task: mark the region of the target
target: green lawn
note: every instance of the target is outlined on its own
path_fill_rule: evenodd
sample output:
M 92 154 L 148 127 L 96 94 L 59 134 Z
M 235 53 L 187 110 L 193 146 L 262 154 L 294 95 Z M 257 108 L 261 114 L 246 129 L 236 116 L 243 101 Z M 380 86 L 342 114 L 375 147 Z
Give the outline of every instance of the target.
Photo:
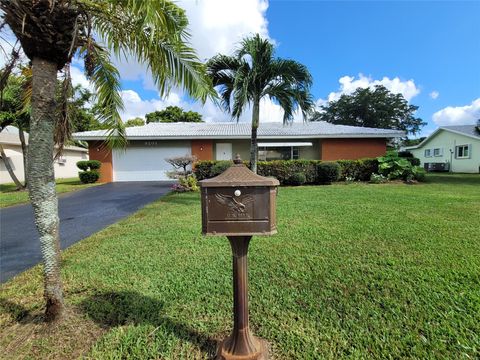
M 402 358 L 474 359 L 480 357 L 480 175 L 440 175 L 429 177 L 429 183 L 417 185 L 392 184 L 378 185 L 361 184 L 281 188 L 278 195 L 278 236 L 253 238 L 250 253 L 250 314 L 253 333 L 268 340 L 275 359 Z M 0 348 L 5 349 L 1 355 L 14 358 L 73 358 L 82 356 L 93 359 L 204 359 L 214 355 L 215 341 L 227 335 L 232 327 L 231 257 L 228 241 L 221 237 L 201 237 L 199 194 L 182 194 L 168 196 L 74 246 L 64 253 L 63 275 L 69 312 L 65 323 L 48 328 L 40 322 L 42 284 L 39 266 L 15 278 L 0 289 Z
M 29 202 L 28 195 L 28 191 L 17 191 L 16 186 L 12 183 L 8 184 L 0 184 L 0 208 L 6 207 L 10 206 Z M 65 179 L 57 179 L 57 193 L 65 193 L 74 191 L 93 186 L 99 184 L 84 184 L 80 182 L 78 178 L 69 178 Z

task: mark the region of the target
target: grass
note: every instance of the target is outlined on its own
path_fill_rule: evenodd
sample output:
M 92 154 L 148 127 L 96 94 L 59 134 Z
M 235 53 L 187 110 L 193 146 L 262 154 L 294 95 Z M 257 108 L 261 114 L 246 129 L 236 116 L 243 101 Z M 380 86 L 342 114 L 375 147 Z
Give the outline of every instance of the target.
M 419 185 L 390 184 L 380 185 L 361 184 L 281 188 L 278 195 L 278 234 L 272 237 L 255 237 L 250 249 L 250 316 L 253 333 L 269 341 L 274 359 L 303 359 L 374 358 L 471 359 L 480 357 L 480 240 L 478 216 L 480 212 L 480 176 L 476 175 L 430 176 L 428 183 Z M 42 295 L 41 267 L 35 267 L 2 286 L 0 298 L 0 348 L 4 349 L 1 355 L 11 358 L 73 358 L 81 356 L 91 359 L 205 359 L 214 355 L 215 341 L 229 334 L 232 324 L 231 256 L 228 241 L 221 237 L 203 238 L 200 234 L 200 207 L 198 194 L 172 194 L 64 251 L 62 271 L 68 308 L 67 321 L 49 328 L 41 323 Z
M 17 191 L 16 186 L 12 183 L 7 184 L 0 184 L 0 208 L 2 208 L 25 203 L 29 203 L 28 195 L 28 191 Z M 71 192 L 93 186 L 98 185 L 98 183 L 94 184 L 82 184 L 78 178 L 67 178 L 65 179 L 57 179 L 57 192 L 58 194 Z

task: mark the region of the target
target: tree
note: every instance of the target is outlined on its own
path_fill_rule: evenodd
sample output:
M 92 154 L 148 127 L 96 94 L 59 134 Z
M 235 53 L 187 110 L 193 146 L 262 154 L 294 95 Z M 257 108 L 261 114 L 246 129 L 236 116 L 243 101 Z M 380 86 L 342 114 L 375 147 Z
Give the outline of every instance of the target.
M 188 21 L 183 10 L 170 1 L 142 0 L 64 0 L 60 1 L 42 0 L 0 0 L 2 15 L 0 28 L 4 30 L 9 27 L 21 44 L 23 51 L 32 63 L 31 110 L 29 146 L 27 168 L 29 193 L 34 212 L 35 223 L 39 234 L 44 267 L 44 294 L 46 302 L 45 319 L 49 321 L 60 319 L 64 311 L 63 293 L 59 267 L 60 254 L 58 204 L 55 187 L 52 156 L 55 140 L 62 146 L 69 128 L 65 125 L 69 118 L 68 106 L 65 100 L 59 105 L 61 111 L 57 111 L 56 97 L 57 73 L 62 70 L 63 94 L 68 95 L 71 87 L 69 64 L 74 56 L 84 59 L 84 68 L 95 89 L 99 121 L 110 128 L 107 142 L 111 146 L 125 145 L 126 141 L 124 126 L 119 115 L 123 105 L 119 91 L 121 87 L 119 73 L 110 60 L 110 52 L 117 56 L 129 54 L 141 63 L 147 64 L 162 96 L 168 93 L 170 88 L 180 86 L 194 98 L 204 100 L 211 94 L 211 86 L 195 53 L 186 43 Z
M 144 119 L 140 118 L 141 117 L 138 117 L 130 119 L 129 120 L 125 122 L 125 127 L 128 127 L 141 126 L 145 125 L 145 123 Z
M 185 112 L 183 109 L 177 106 L 168 106 L 163 110 L 150 113 L 146 114 L 146 123 L 157 122 L 167 123 L 182 122 L 203 122 L 202 115 L 196 112 L 190 111 Z
M 427 125 L 423 120 L 415 116 L 418 106 L 410 105 L 402 94 L 395 94 L 391 92 L 382 85 L 377 85 L 374 89 L 366 88 L 358 88 L 350 95 L 345 94 L 335 101 L 331 101 L 327 104 L 321 107 L 321 111 L 314 112 L 310 120 L 313 121 L 324 121 L 335 124 L 344 125 L 402 130 L 409 134 L 415 134 L 419 132 L 422 126 Z
M 295 110 L 299 107 L 303 113 L 304 119 L 313 106 L 313 100 L 309 90 L 312 84 L 312 77 L 305 66 L 293 60 L 275 58 L 274 47 L 269 41 L 257 35 L 243 39 L 233 56 L 229 56 L 220 54 L 215 56 L 207 62 L 207 72 L 212 79 L 213 85 L 217 88 L 221 100 L 219 105 L 234 118 L 238 121 L 247 107 L 252 105 L 252 122 L 250 156 L 250 168 L 256 173 L 258 156 L 257 133 L 260 117 L 260 103 L 263 98 L 270 98 L 281 106 L 284 111 L 283 123 L 292 121 Z
M 24 131 L 28 131 L 30 119 L 29 109 L 25 105 L 25 88 L 27 80 L 23 74 L 17 75 L 11 73 L 5 80 L 2 85 L 0 100 L 0 132 L 8 126 L 12 125 L 18 128 L 19 138 L 22 150 L 24 169 L 24 185 L 19 181 L 10 164 L 2 146 L 0 144 L 0 153 L 5 166 L 18 190 L 25 190 L 27 185 L 26 167 L 27 161 L 27 153 L 28 147 L 26 143 Z

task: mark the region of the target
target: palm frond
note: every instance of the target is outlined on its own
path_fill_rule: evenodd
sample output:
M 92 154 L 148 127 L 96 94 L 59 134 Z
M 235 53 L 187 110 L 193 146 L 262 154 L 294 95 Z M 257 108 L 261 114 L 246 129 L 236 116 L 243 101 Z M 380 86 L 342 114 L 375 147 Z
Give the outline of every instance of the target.
M 186 29 L 188 21 L 183 10 L 170 1 L 146 0 L 141 1 L 127 0 L 101 1 L 81 0 L 93 15 L 92 20 L 94 28 L 108 47 L 112 49 L 116 56 L 132 56 L 139 62 L 147 65 L 152 73 L 154 81 L 159 88 L 161 96 L 166 95 L 172 87 L 182 87 L 191 97 L 205 101 L 208 96 L 215 96 L 210 80 L 206 75 L 204 65 L 200 62 L 193 49 L 187 45 L 188 33 Z
M 93 65 L 87 75 L 92 82 L 96 93 L 96 101 L 99 121 L 106 125 L 108 129 L 106 142 L 111 147 L 125 147 L 127 142 L 124 123 L 121 119 L 119 112 L 125 108 L 120 94 L 121 89 L 120 76 L 118 71 L 112 63 L 108 51 L 92 40 L 88 42 L 88 44 L 88 46 L 81 47 L 80 54 Z

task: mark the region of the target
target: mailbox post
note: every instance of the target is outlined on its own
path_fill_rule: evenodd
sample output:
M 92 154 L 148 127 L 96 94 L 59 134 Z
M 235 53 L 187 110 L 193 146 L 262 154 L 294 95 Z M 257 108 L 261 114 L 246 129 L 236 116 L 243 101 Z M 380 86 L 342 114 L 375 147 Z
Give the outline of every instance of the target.
M 276 179 L 262 177 L 249 170 L 237 155 L 232 166 L 215 178 L 200 181 L 202 206 L 202 231 L 204 235 L 227 236 L 231 245 L 233 257 L 234 318 L 234 324 L 232 334 L 220 343 L 217 352 L 217 359 L 228 360 L 238 359 L 247 360 L 263 360 L 267 358 L 267 349 L 264 341 L 252 335 L 249 328 L 248 305 L 248 271 L 247 256 L 249 243 L 253 235 L 271 235 L 276 233 L 276 194 L 279 183 Z

